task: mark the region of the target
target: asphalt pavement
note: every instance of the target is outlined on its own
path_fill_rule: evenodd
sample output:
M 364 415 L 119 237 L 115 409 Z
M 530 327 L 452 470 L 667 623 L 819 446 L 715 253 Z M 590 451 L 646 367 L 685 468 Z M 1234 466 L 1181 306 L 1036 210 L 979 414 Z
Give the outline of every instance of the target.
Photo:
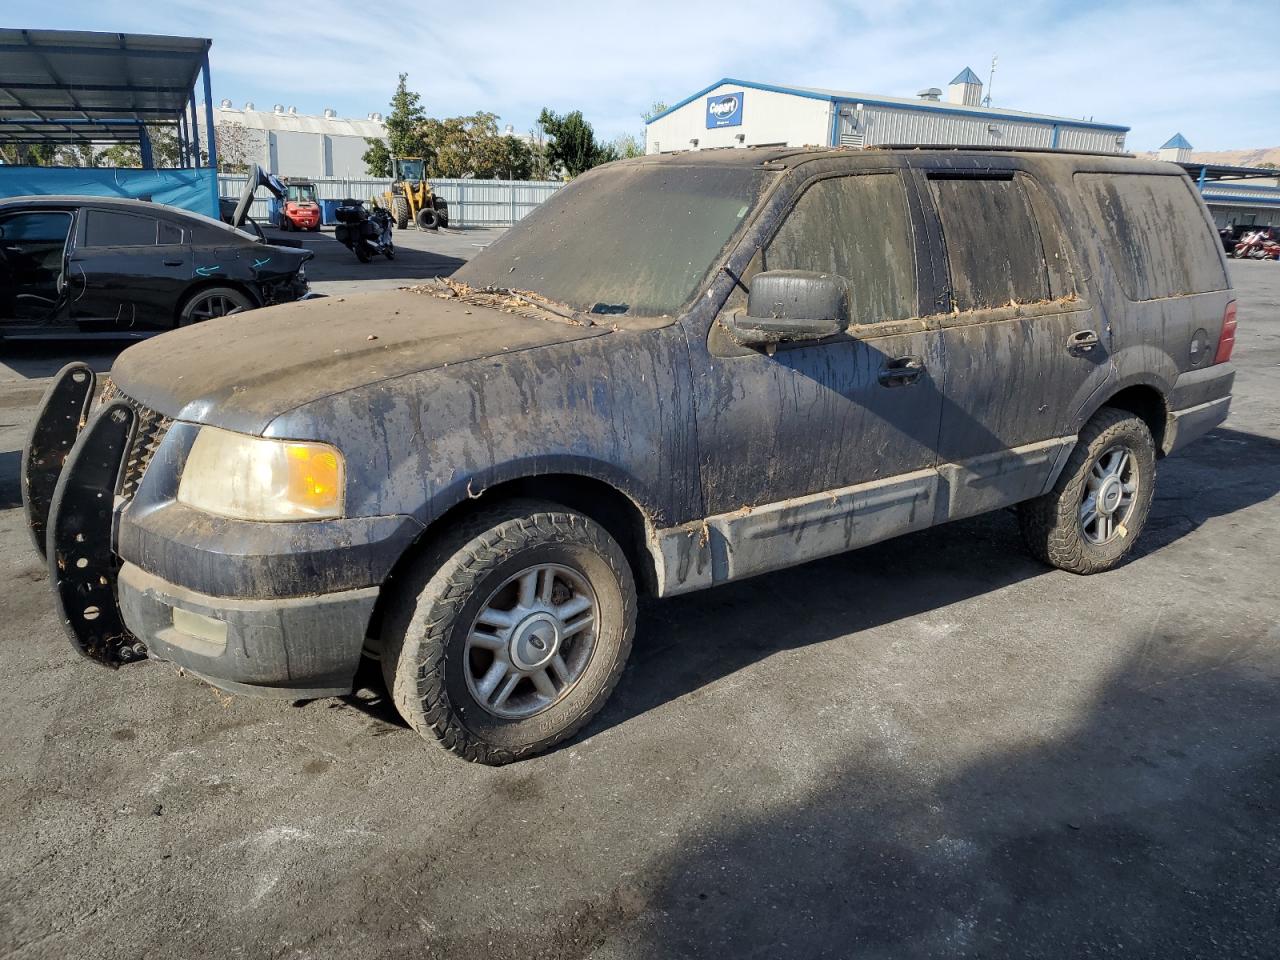
M 355 697 L 299 704 L 230 697 L 156 662 L 110 672 L 75 656 L 53 617 L 46 571 L 28 541 L 17 496 L 18 451 L 47 376 L 76 351 L 28 348 L 0 357 L 0 836 L 0 956 L 20 958 L 269 958 L 1030 957 L 1275 958 L 1280 950 L 1280 263 L 1231 264 L 1240 299 L 1236 397 L 1229 422 L 1179 456 L 1162 462 L 1151 520 L 1131 563 L 1090 579 L 1045 569 L 1023 553 L 1009 512 L 975 518 L 754 580 L 643 606 L 632 660 L 610 705 L 578 738 L 549 754 L 498 770 L 470 765 L 422 740 L 397 720 L 374 679 Z M 317 284 L 400 283 L 323 247 L 312 272 Z M 422 237 L 422 258 L 463 259 L 479 236 L 464 230 L 447 242 Z M 408 256 L 373 269 L 411 272 Z M 112 354 L 100 348 L 89 359 L 105 369 Z

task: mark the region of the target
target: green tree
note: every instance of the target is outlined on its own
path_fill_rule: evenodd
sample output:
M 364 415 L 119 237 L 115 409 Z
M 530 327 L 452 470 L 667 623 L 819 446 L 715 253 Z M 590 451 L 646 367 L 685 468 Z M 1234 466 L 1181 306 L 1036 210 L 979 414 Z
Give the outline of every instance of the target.
M 642 119 L 647 122 L 651 120 L 668 109 L 667 104 L 662 100 L 652 102 L 650 109 L 641 115 Z
M 534 167 L 533 153 L 527 145 L 515 137 L 498 133 L 497 115 L 481 111 L 475 115 L 441 119 L 427 118 L 421 128 L 426 150 L 428 176 L 451 178 L 469 176 L 481 179 L 528 179 Z
M 643 139 L 634 134 L 627 133 L 618 135 L 612 142 L 612 148 L 619 158 L 626 159 L 643 156 L 645 152 L 645 147 Z
M 48 166 L 54 163 L 57 152 L 57 146 L 53 144 L 13 144 L 5 146 L 0 146 L 0 156 L 6 164 L 42 166 Z
M 596 143 L 593 127 L 584 119 L 581 111 L 574 111 L 561 117 L 545 107 L 539 117 L 538 123 L 548 137 L 546 148 L 547 159 L 553 168 L 562 168 L 572 178 L 593 167 L 617 159 L 617 154 L 612 145 Z
M 171 126 L 155 125 L 148 125 L 147 130 L 152 147 L 152 157 L 153 165 L 158 168 L 169 168 L 181 166 L 181 153 L 175 128 Z M 98 153 L 98 166 L 111 167 L 142 167 L 140 144 L 136 141 L 116 143 Z M 207 150 L 201 150 L 202 163 L 207 160 Z
M 390 112 L 386 120 L 387 143 L 377 138 L 365 138 L 369 148 L 362 157 L 371 176 L 389 176 L 391 157 L 422 157 L 426 155 L 426 146 L 423 139 L 422 128 L 426 116 L 421 104 L 420 94 L 407 88 L 407 73 L 400 73 L 396 90 L 390 102 Z
M 375 177 L 389 177 L 391 173 L 391 153 L 385 142 L 379 139 L 365 138 L 369 148 L 362 154 L 362 160 L 366 166 L 367 175 Z

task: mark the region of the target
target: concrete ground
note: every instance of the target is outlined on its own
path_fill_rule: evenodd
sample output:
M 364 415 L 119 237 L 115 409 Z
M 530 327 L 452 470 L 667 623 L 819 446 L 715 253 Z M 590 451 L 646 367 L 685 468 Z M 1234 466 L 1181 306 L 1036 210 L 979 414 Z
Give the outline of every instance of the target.
M 374 686 L 349 699 L 298 704 L 227 697 L 158 663 L 109 672 L 75 656 L 52 617 L 46 572 L 28 543 L 18 503 L 18 450 L 45 377 L 64 357 L 0 357 L 0 558 L 5 582 L 0 617 L 0 834 L 0 954 L 12 957 L 247 958 L 1036 957 L 1276 957 L 1280 940 L 1280 264 L 1231 264 L 1240 299 L 1237 396 L 1230 421 L 1180 456 L 1163 462 L 1151 520 L 1131 563 L 1092 579 L 1046 570 L 1023 554 L 1009 512 L 977 518 L 737 585 L 644 606 L 632 661 L 611 703 L 574 743 L 502 770 L 471 766 L 423 741 L 397 721 Z

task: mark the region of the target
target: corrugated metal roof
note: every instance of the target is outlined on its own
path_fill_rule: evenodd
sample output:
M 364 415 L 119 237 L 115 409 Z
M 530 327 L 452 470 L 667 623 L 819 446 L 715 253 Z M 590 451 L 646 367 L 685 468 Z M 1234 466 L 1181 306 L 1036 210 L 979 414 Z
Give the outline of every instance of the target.
M 201 38 L 76 31 L 0 29 L 0 135 L 26 142 L 116 139 L 124 121 L 132 137 L 138 123 L 174 123 L 187 103 L 211 41 Z
M 229 108 L 215 105 L 213 109 L 215 124 L 227 122 L 243 124 L 246 128 L 283 132 L 295 132 L 371 138 L 386 138 L 385 123 L 377 120 L 330 117 L 270 111 Z
M 732 85 L 831 101 L 856 102 L 888 106 L 900 106 L 905 109 L 988 117 L 994 120 L 1005 119 L 1107 130 L 1126 134 L 1130 127 L 1087 120 L 999 108 L 957 104 L 939 101 L 790 85 L 776 85 L 732 78 L 723 78 L 647 120 L 648 125 L 724 85 Z

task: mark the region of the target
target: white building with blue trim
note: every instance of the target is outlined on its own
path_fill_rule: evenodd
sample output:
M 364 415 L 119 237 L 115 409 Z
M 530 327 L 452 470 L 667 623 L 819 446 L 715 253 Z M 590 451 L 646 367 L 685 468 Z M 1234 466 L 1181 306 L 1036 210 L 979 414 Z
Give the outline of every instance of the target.
M 693 149 L 763 145 L 863 147 L 888 144 L 979 145 L 1077 150 L 1120 153 L 1125 149 L 1126 126 L 982 106 L 982 80 L 967 67 L 952 80 L 945 97 L 939 88 L 923 89 L 916 99 L 794 86 L 782 86 L 725 77 L 646 121 L 646 152 L 661 153 Z

